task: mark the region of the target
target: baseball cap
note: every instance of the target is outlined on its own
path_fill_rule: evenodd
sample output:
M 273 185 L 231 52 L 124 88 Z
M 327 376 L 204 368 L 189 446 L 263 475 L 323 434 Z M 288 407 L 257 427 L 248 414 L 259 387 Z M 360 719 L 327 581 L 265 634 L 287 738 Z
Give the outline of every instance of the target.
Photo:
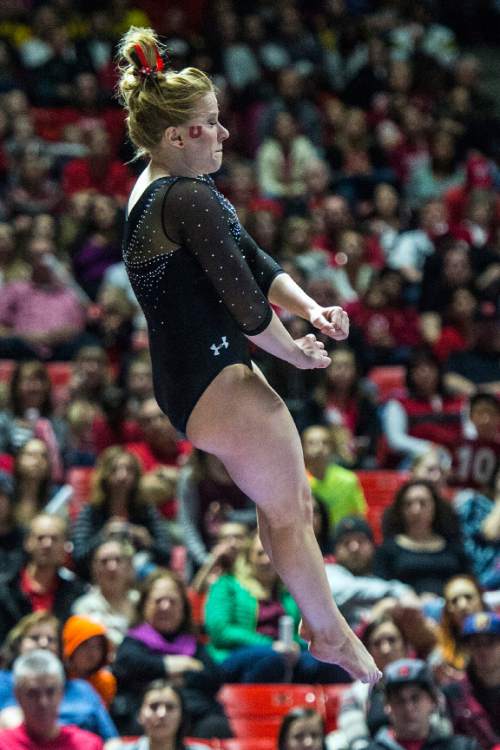
M 481 634 L 496 635 L 500 636 L 500 615 L 493 612 L 480 612 L 466 617 L 462 626 L 462 636 L 465 638 L 475 635 Z
M 417 659 L 406 659 L 400 659 L 389 664 L 384 671 L 384 685 L 386 692 L 390 692 L 396 687 L 411 684 L 417 684 L 433 695 L 435 691 L 435 684 L 430 669 L 424 661 Z
M 353 533 L 363 533 L 373 542 L 373 531 L 367 521 L 363 518 L 359 516 L 346 516 L 338 522 L 335 528 L 333 541 L 335 546 L 346 534 Z

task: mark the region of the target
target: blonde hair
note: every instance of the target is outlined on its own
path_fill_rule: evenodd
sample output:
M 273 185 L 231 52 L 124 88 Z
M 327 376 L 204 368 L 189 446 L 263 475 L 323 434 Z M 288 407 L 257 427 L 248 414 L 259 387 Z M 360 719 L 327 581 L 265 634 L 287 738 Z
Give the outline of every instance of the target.
M 118 85 L 119 98 L 128 113 L 126 120 L 130 139 L 136 148 L 137 157 L 147 155 L 158 146 L 166 127 L 180 125 L 187 122 L 194 115 L 199 100 L 205 95 L 216 90 L 206 74 L 196 68 L 190 67 L 177 72 L 173 70 L 156 71 L 157 55 L 164 55 L 167 49 L 160 44 L 157 34 L 150 28 L 143 28 L 132 26 L 121 38 L 118 49 L 120 77 Z M 149 76 L 142 74 L 135 60 L 136 56 L 135 45 L 139 45 L 153 73 Z

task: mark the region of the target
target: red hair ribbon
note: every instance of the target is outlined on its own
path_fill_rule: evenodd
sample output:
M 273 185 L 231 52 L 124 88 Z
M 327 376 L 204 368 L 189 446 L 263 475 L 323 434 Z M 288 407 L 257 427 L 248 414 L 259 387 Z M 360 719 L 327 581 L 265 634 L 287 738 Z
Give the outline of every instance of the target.
M 157 48 L 155 46 L 155 53 L 156 63 L 154 67 L 151 67 L 140 44 L 136 43 L 133 48 L 135 52 L 132 56 L 137 58 L 138 66 L 138 72 L 145 77 L 151 77 L 164 70 L 165 64 Z

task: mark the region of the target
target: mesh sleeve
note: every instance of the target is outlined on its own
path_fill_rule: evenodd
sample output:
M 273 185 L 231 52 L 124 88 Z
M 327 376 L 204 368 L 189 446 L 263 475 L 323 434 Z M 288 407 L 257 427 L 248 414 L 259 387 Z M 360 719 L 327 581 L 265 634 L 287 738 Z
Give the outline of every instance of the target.
M 245 258 L 261 290 L 266 297 L 272 282 L 277 275 L 285 272 L 282 268 L 271 256 L 261 249 L 244 228 L 242 226 L 241 233 L 240 246 L 245 255 Z
M 203 182 L 186 178 L 178 180 L 171 186 L 165 196 L 163 206 L 163 222 L 166 235 L 190 251 L 207 275 L 220 298 L 243 332 L 247 335 L 256 335 L 266 328 L 272 318 L 272 310 L 253 274 L 250 265 L 245 259 L 238 244 L 232 234 L 228 218 L 224 209 L 217 197 L 216 191 Z

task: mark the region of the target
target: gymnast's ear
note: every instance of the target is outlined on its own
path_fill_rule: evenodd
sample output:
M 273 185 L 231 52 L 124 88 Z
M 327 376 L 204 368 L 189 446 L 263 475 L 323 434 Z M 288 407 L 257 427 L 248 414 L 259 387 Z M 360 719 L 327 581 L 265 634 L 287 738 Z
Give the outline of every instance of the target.
M 184 148 L 184 139 L 179 127 L 170 126 L 164 131 L 163 140 L 164 144 L 176 148 Z

